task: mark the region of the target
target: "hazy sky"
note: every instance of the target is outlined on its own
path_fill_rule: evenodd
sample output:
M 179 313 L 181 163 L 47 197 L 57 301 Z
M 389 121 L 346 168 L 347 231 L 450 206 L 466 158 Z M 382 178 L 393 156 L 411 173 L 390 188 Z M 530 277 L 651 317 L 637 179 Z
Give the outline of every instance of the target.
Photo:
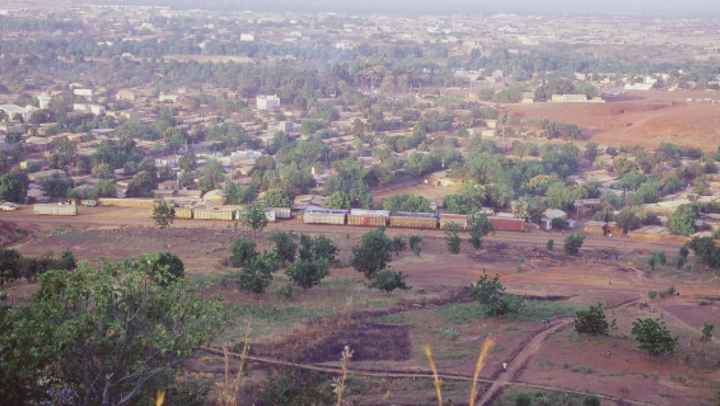
M 653 16 L 720 16 L 720 0 L 131 0 L 127 1 L 115 0 L 114 3 L 135 3 L 173 5 L 184 7 L 229 7 L 241 9 L 266 10 L 321 11 L 422 14 L 427 13 L 441 13 L 446 14 L 469 13 L 515 12 L 525 14 L 625 14 Z

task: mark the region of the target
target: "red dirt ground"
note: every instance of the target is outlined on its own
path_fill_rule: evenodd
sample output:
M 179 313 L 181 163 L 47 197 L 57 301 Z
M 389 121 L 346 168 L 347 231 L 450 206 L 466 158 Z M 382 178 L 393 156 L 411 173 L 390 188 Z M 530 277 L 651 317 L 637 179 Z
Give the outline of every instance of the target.
M 513 105 L 508 108 L 515 116 L 523 118 L 545 119 L 578 125 L 591 136 L 592 141 L 602 144 L 615 146 L 630 145 L 638 145 L 653 148 L 664 142 L 696 147 L 709 151 L 714 151 L 720 142 L 720 104 L 686 103 L 686 97 L 712 97 L 720 99 L 720 95 L 699 93 L 671 93 L 654 91 L 645 93 L 632 93 L 637 98 L 626 101 L 610 102 L 603 104 L 558 104 L 540 103 L 532 105 Z

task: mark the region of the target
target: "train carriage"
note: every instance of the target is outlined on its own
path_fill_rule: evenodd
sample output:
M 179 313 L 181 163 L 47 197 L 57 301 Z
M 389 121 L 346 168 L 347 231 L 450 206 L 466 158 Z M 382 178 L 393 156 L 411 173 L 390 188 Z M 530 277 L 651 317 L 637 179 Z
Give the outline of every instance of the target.
M 350 225 L 370 227 L 380 227 L 387 226 L 390 214 L 389 211 L 383 210 L 374 210 L 352 209 L 348 217 L 348 224 Z
M 321 224 L 342 225 L 346 224 L 346 220 L 348 212 L 347 210 L 328 209 L 320 208 L 307 208 L 303 214 L 303 224 Z
M 438 219 L 435 213 L 423 213 L 401 212 L 395 212 L 390 215 L 389 220 L 390 227 L 400 228 L 421 229 L 438 229 Z

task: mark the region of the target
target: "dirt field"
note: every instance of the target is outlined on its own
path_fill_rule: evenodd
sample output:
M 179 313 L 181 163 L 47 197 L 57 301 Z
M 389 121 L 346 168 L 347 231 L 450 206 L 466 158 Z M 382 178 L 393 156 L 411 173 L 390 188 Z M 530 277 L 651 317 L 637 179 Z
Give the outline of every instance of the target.
M 720 142 L 720 104 L 686 103 L 687 98 L 703 98 L 710 97 L 720 100 L 720 93 L 682 92 L 674 93 L 652 91 L 645 93 L 639 92 L 631 93 L 631 99 L 627 101 L 610 102 L 603 104 L 559 104 L 541 103 L 530 105 L 514 105 L 508 108 L 516 117 L 530 119 L 546 119 L 580 126 L 596 143 L 615 146 L 636 145 L 653 148 L 664 142 L 700 148 L 707 151 L 714 151 Z
M 577 392 L 580 401 L 587 392 L 603 397 L 605 405 L 620 405 L 619 400 L 640 405 L 714 405 L 713 398 L 720 389 L 720 344 L 717 340 L 701 345 L 699 339 L 703 323 L 720 323 L 720 281 L 711 275 L 679 272 L 670 267 L 650 273 L 641 266 L 645 255 L 658 249 L 675 256 L 678 242 L 652 242 L 589 237 L 580 257 L 572 258 L 542 248 L 549 237 L 561 242 L 563 235 L 538 232 L 523 234 L 497 233 L 476 253 L 466 242 L 460 255 L 449 254 L 441 232 L 426 232 L 421 257 L 407 252 L 393 260 L 391 267 L 406 274 L 413 289 L 389 295 L 366 287 L 363 277 L 347 266 L 352 248 L 367 229 L 351 227 L 307 226 L 291 222 L 273 224 L 261 237 L 260 247 L 267 248 L 264 237 L 275 230 L 327 234 L 340 247 L 339 264 L 319 287 L 284 296 L 288 278 L 280 271 L 266 295 L 258 296 L 244 293 L 222 283 L 222 275 L 233 270 L 222 264 L 234 239 L 245 232 L 225 223 L 179 221 L 167 231 L 154 228 L 144 210 L 100 208 L 82 210 L 81 216 L 72 219 L 31 216 L 26 210 L 2 215 L 2 219 L 32 229 L 32 235 L 14 246 L 25 255 L 39 255 L 71 248 L 81 260 L 117 259 L 153 251 L 172 251 L 184 259 L 189 277 L 209 283 L 206 294 L 223 296 L 232 320 L 212 345 L 217 347 L 225 343 L 237 350 L 249 321 L 252 328 L 252 355 L 266 360 L 251 363 L 252 379 L 262 379 L 270 367 L 267 362 L 296 362 L 297 367 L 336 371 L 340 352 L 346 344 L 356 351 L 350 383 L 350 399 L 362 405 L 430 405 L 435 403 L 423 346 L 431 344 L 440 372 L 446 375 L 445 396 L 456 404 L 465 404 L 475 361 L 483 339 L 493 337 L 497 343 L 482 374 L 481 404 L 507 404 L 517 391 Z M 516 317 L 498 319 L 485 317 L 482 306 L 463 294 L 463 287 L 475 282 L 484 273 L 499 273 L 509 293 L 526 297 L 525 307 Z M 680 340 L 680 352 L 671 358 L 652 358 L 638 350 L 630 334 L 633 319 L 650 316 L 663 318 Z M 609 337 L 594 338 L 580 337 L 571 327 L 576 310 L 602 302 L 617 325 Z M 188 371 L 218 377 L 223 369 L 220 357 L 200 355 L 188 365 Z M 673 285 L 682 296 L 649 301 L 648 291 L 660 291 Z M 10 296 L 28 297 L 34 288 L 23 283 L 10 287 Z M 410 235 L 415 231 L 389 229 L 390 235 Z

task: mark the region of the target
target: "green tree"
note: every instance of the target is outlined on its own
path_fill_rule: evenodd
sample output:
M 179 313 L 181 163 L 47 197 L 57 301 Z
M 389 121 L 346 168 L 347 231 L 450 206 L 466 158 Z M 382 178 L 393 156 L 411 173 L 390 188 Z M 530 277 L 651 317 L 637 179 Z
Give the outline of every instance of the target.
M 714 269 L 720 268 L 720 250 L 715 243 L 714 239 L 710 237 L 701 237 L 699 238 L 695 238 L 688 243 L 688 248 L 693 251 L 698 259 L 704 264 Z M 687 259 L 687 254 L 682 251 L 681 256 L 685 262 Z
M 336 259 L 338 248 L 332 240 L 324 236 L 319 236 L 313 237 L 303 234 L 300 239 L 299 257 L 301 261 L 325 261 L 332 264 Z
M 459 254 L 461 250 L 461 246 L 462 242 L 459 232 L 460 232 L 460 226 L 456 223 L 449 223 L 445 231 L 447 246 L 450 253 L 455 254 Z
M 705 322 L 702 331 L 701 341 L 705 343 L 712 341 L 713 335 L 713 334 L 715 327 L 713 324 Z
M 274 251 L 283 264 L 289 264 L 295 261 L 298 247 L 295 241 L 295 234 L 284 232 L 279 232 L 274 234 L 268 239 L 275 244 Z
M 126 192 L 126 196 L 131 197 L 151 197 L 154 190 L 157 186 L 158 179 L 154 171 L 142 170 L 135 174 L 129 183 L 128 188 Z
M 327 261 L 305 261 L 301 260 L 293 264 L 288 268 L 287 273 L 290 279 L 298 286 L 304 289 L 308 289 L 319 284 L 329 273 L 329 267 Z
M 505 293 L 505 288 L 500 281 L 500 277 L 496 274 L 492 279 L 487 274 L 483 274 L 479 281 L 470 288 L 471 295 L 481 304 L 486 305 L 485 312 L 488 316 L 499 317 L 509 314 L 514 314 L 520 312 L 524 304 L 521 299 Z
M 191 356 L 195 348 L 208 342 L 220 329 L 224 320 L 222 303 L 218 300 L 198 297 L 198 292 L 181 279 L 164 286 L 149 282 L 145 271 L 128 265 L 107 263 L 97 269 L 83 264 L 75 272 L 50 271 L 40 276 L 40 287 L 29 305 L 10 310 L 0 321 L 0 361 L 4 367 L 0 369 L 0 396 L 6 404 L 34 404 L 47 400 L 48 391 L 53 388 L 68 392 L 78 405 L 125 405 L 140 402 L 144 395 L 166 387 L 174 380 L 183 360 Z
M 672 336 L 664 321 L 649 318 L 634 320 L 631 332 L 638 344 L 640 349 L 647 352 L 653 356 L 666 355 L 674 353 L 678 345 L 678 338 Z
M 199 186 L 202 192 L 205 193 L 212 190 L 218 189 L 225 178 L 225 172 L 223 166 L 219 161 L 212 159 L 214 160 L 209 160 L 205 167 L 200 171 Z
M 578 255 L 579 251 L 582 246 L 584 242 L 585 237 L 580 234 L 574 233 L 566 237 L 564 245 L 564 251 L 566 255 L 570 255 L 574 256 Z
M 624 234 L 639 227 L 642 223 L 640 218 L 637 214 L 637 210 L 633 208 L 624 208 L 615 216 L 615 220 L 622 229 Z
M 228 204 L 247 204 L 251 203 L 256 200 L 257 195 L 257 191 L 255 186 L 251 185 L 244 187 L 238 184 L 231 182 L 225 182 L 224 193 Z
M 184 277 L 185 269 L 182 260 L 174 254 L 167 252 L 146 254 L 138 258 L 130 260 L 133 266 L 143 270 L 157 283 L 164 286 L 174 283 L 176 280 Z
M 19 278 L 21 274 L 22 264 L 22 257 L 16 250 L 10 249 L 0 248 L 0 286 L 4 284 L 15 280 Z
M 54 174 L 41 182 L 41 186 L 43 190 L 49 197 L 54 198 L 63 198 L 67 197 L 68 191 L 72 189 L 74 183 L 72 179 L 64 175 Z
M 392 257 L 392 241 L 385 233 L 385 228 L 380 228 L 364 234 L 359 245 L 353 248 L 351 263 L 355 270 L 364 274 L 370 280 L 377 273 L 385 269 Z
M 331 194 L 328 199 L 327 203 L 327 207 L 335 209 L 352 209 L 352 201 L 350 195 L 342 191 L 338 191 Z
M 397 236 L 392 239 L 392 251 L 396 254 L 394 255 L 398 256 L 407 248 L 407 244 L 404 238 L 400 237 L 401 236 Z
M 52 169 L 64 169 L 77 161 L 77 149 L 76 144 L 71 141 L 66 137 L 61 138 L 52 142 L 53 153 L 50 155 L 49 162 Z
M 489 221 L 486 215 L 478 213 L 470 217 L 469 225 L 470 241 L 473 248 L 477 250 L 482 247 L 482 242 L 484 237 L 493 232 L 494 229 L 492 225 Z
M 0 176 L 0 200 L 4 200 L 17 203 L 24 203 L 27 196 L 29 181 L 28 177 L 24 173 L 18 172 L 12 172 Z
M 108 197 L 113 198 L 117 196 L 116 186 L 114 182 L 110 180 L 100 180 L 96 185 L 95 189 L 97 197 Z
M 548 251 L 552 251 L 554 250 L 555 242 L 553 239 L 548 239 L 546 243 L 546 248 Z
M 687 204 L 678 207 L 672 214 L 669 223 L 669 228 L 672 233 L 687 236 L 695 233 L 696 229 L 695 223 L 699 218 L 699 210 L 695 205 Z
M 416 256 L 420 256 L 422 249 L 423 236 L 416 234 L 409 237 L 409 245 L 411 250 Z
M 256 242 L 245 238 L 241 238 L 234 241 L 231 248 L 231 254 L 229 260 L 232 267 L 239 268 L 248 265 L 257 255 Z
M 605 313 L 602 304 L 599 304 L 595 306 L 591 306 L 586 310 L 580 310 L 576 312 L 576 317 L 574 323 L 574 328 L 578 333 L 592 335 L 608 335 L 610 324 L 607 322 Z
M 162 229 L 168 228 L 174 221 L 175 217 L 175 208 L 169 203 L 163 200 L 154 203 L 152 216 L 157 226 Z
M 257 234 L 263 230 L 267 226 L 268 222 L 267 217 L 265 213 L 265 209 L 260 205 L 252 205 L 247 208 L 243 215 L 243 223 L 253 230 L 253 234 L 254 238 L 257 238 Z
M 236 276 L 237 283 L 240 289 L 257 294 L 262 294 L 271 285 L 273 278 L 273 274 L 277 269 L 278 264 L 275 256 L 271 254 L 261 254 L 254 257 L 248 262 Z
M 411 195 L 396 195 L 383 200 L 383 208 L 394 213 L 397 212 L 432 212 L 431 202 L 427 199 L 421 196 Z
M 388 270 L 383 270 L 376 273 L 371 280 L 369 286 L 372 288 L 381 290 L 389 293 L 398 289 L 407 290 L 411 288 L 406 284 L 405 275 L 401 272 L 396 272 Z
M 286 192 L 280 189 L 271 189 L 266 191 L 262 198 L 263 202 L 266 207 L 285 208 L 291 207 L 292 203 L 291 198 Z

